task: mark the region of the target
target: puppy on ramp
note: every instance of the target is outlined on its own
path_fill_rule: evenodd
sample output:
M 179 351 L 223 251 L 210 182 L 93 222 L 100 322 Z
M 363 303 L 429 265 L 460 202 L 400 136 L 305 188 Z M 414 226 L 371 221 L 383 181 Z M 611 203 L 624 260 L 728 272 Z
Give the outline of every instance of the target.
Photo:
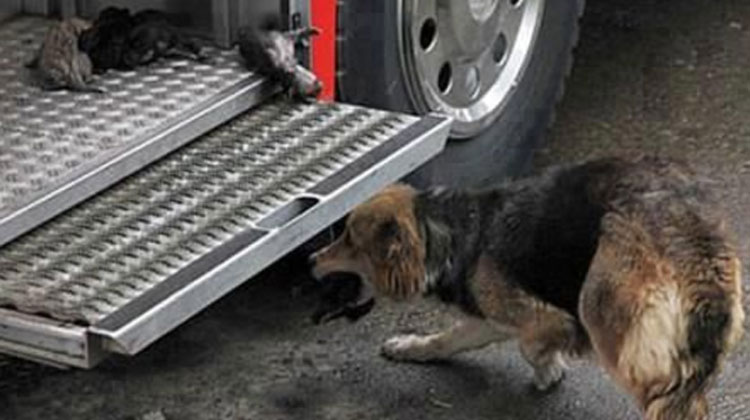
M 631 160 L 610 158 L 550 169 L 543 174 L 481 191 L 435 189 L 421 193 L 405 185 L 391 186 L 355 209 L 347 219 L 345 231 L 334 243 L 313 255 L 313 274 L 324 282 L 332 273 L 356 273 L 366 286 L 345 305 L 356 307 L 372 300 L 366 292 L 402 300 L 425 294 L 458 307 L 465 316 L 451 329 L 436 334 L 395 336 L 384 344 L 383 355 L 401 361 L 429 361 L 513 338 L 518 339 L 522 354 L 535 371 L 534 382 L 539 389 L 547 389 L 563 379 L 565 358 L 593 355 L 623 389 L 632 395 L 648 420 L 706 419 L 709 412 L 706 395 L 727 356 L 742 335 L 743 319 L 740 264 L 722 217 L 705 188 L 687 166 L 653 156 Z
M 89 22 L 78 18 L 72 18 L 57 23 L 49 29 L 42 44 L 33 60 L 25 65 L 26 67 L 37 71 L 42 80 L 42 87 L 46 90 L 70 89 L 74 91 L 104 93 L 103 89 L 88 85 L 92 80 L 93 68 L 89 56 L 78 48 L 79 36 L 92 25 Z

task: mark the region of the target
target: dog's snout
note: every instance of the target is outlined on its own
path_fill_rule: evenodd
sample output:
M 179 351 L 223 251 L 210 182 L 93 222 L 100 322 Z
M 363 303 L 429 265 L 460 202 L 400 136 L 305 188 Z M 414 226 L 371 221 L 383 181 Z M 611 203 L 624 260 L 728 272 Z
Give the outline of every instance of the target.
M 316 97 L 321 93 L 323 89 L 323 85 L 322 82 L 316 80 L 312 86 L 309 91 L 309 95 L 315 97 Z

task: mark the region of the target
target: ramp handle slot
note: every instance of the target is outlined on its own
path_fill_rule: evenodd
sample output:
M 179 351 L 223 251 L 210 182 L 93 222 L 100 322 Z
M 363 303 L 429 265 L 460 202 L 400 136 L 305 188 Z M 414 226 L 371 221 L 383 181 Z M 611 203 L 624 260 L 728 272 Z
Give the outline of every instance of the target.
M 309 196 L 302 196 L 294 199 L 262 219 L 256 224 L 260 229 L 271 230 L 283 227 L 287 225 L 310 210 L 313 207 L 320 202 L 320 198 Z

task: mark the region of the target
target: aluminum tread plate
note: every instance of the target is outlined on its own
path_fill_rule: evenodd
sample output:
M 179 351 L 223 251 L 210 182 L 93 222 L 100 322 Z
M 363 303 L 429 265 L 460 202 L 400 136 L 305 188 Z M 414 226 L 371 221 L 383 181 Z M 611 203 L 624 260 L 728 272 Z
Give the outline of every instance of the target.
M 195 262 L 244 232 L 267 232 L 278 228 L 269 216 L 297 198 L 307 196 L 328 179 L 418 121 L 416 117 L 341 104 L 292 104 L 275 100 L 239 117 L 213 131 L 0 249 L 0 306 L 84 325 L 93 325 L 111 317 L 133 300 L 190 267 Z
M 95 84 L 108 90 L 105 94 L 72 92 L 68 90 L 42 91 L 33 75 L 24 65 L 36 52 L 50 24 L 51 20 L 35 17 L 22 17 L 0 24 L 0 245 L 83 200 L 252 106 L 251 97 L 265 86 L 260 78 L 245 70 L 236 51 L 209 49 L 210 63 L 200 63 L 189 60 L 164 60 L 149 66 L 126 72 L 111 71 L 95 78 Z

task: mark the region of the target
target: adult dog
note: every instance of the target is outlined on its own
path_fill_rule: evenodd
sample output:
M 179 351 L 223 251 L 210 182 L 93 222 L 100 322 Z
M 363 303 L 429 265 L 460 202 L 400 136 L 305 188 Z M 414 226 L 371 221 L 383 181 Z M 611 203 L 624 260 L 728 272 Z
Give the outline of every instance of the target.
M 543 390 L 562 380 L 565 357 L 594 354 L 611 376 L 636 399 L 648 420 L 706 419 L 708 412 L 706 394 L 727 355 L 743 334 L 740 264 L 719 211 L 712 205 L 705 187 L 687 166 L 652 156 L 632 160 L 607 158 L 549 170 L 541 175 L 505 184 L 484 191 L 436 190 L 419 192 L 405 185 L 391 186 L 355 209 L 348 218 L 344 232 L 334 243 L 313 255 L 313 274 L 320 279 L 339 272 L 356 273 L 368 286 L 349 305 L 371 302 L 367 290 L 398 299 L 430 294 L 459 308 L 467 316 L 450 329 L 436 334 L 395 336 L 384 344 L 383 354 L 395 360 L 422 361 L 437 359 L 511 338 L 519 338 L 522 354 L 535 370 L 535 384 Z

